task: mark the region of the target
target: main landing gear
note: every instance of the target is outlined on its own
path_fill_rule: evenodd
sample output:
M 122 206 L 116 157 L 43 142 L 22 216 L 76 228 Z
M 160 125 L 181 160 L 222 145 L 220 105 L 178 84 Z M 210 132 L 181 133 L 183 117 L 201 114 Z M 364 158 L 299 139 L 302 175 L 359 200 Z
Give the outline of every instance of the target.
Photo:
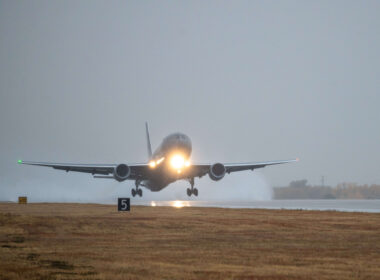
M 196 196 L 198 196 L 198 189 L 196 188 L 194 188 L 194 178 L 191 178 L 189 181 L 191 185 L 191 188 L 187 188 L 187 195 L 190 197 L 193 193 Z
M 131 190 L 132 196 L 135 197 L 136 195 L 136 194 L 141 197 L 142 197 L 142 189 L 139 188 L 140 183 L 137 179 L 135 182 L 135 188 Z

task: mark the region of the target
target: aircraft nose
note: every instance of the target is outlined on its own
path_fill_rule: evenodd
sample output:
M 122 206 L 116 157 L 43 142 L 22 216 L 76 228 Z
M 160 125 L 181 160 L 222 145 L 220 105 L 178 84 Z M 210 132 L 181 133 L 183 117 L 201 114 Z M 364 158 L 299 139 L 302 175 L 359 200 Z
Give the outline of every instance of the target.
M 191 152 L 192 147 L 190 139 L 188 136 L 181 134 L 183 135 L 179 135 L 178 148 L 179 148 L 186 151 Z

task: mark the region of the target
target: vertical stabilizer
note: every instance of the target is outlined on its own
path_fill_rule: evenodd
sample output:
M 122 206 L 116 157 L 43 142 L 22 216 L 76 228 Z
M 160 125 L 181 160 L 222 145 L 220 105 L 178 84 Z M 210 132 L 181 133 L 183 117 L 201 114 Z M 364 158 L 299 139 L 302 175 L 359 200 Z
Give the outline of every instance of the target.
M 151 145 L 149 131 L 148 124 L 146 121 L 145 125 L 146 127 L 146 131 L 147 147 L 149 159 L 152 157 L 152 149 Z

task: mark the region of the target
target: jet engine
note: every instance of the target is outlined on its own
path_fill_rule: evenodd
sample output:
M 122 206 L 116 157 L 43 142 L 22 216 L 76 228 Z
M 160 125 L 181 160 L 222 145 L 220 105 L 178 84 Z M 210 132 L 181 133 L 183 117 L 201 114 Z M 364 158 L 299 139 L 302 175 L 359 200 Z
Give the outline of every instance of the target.
M 212 180 L 217 181 L 221 180 L 225 175 L 226 171 L 226 169 L 224 165 L 220 163 L 216 163 L 210 166 L 209 176 Z
M 116 180 L 120 182 L 125 180 L 130 176 L 131 170 L 129 166 L 125 164 L 118 164 L 114 169 L 114 170 L 113 174 Z

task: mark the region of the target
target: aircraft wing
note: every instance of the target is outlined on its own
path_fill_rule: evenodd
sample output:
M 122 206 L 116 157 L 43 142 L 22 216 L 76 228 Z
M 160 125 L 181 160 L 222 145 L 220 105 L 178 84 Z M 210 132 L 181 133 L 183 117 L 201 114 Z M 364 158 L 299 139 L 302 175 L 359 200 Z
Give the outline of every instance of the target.
M 252 170 L 265 167 L 265 166 L 281 164 L 295 162 L 299 160 L 297 159 L 291 159 L 289 160 L 268 161 L 266 162 L 259 162 L 237 163 L 222 163 L 225 167 L 227 173 L 242 171 L 247 170 Z M 192 164 L 191 167 L 191 171 L 188 173 L 192 173 L 190 177 L 201 177 L 209 173 L 210 168 L 213 164 Z
M 282 164 L 287 163 L 296 162 L 299 160 L 297 159 L 293 159 L 289 160 L 285 160 L 273 161 L 263 162 L 243 163 L 230 163 L 224 164 L 226 168 L 226 172 L 228 173 L 240 171 L 249 170 L 253 170 L 258 168 L 262 168 L 266 166 L 273 165 Z
M 118 164 L 79 164 L 57 163 L 39 162 L 27 161 L 23 161 L 19 160 L 18 163 L 21 164 L 49 167 L 60 170 L 63 170 L 67 172 L 76 172 L 89 173 L 93 175 L 97 178 L 114 178 L 113 175 L 114 170 Z M 131 169 L 131 173 L 128 179 L 132 180 L 139 179 L 142 177 L 144 177 L 148 166 L 148 164 L 127 164 Z
M 29 165 L 49 167 L 60 170 L 63 170 L 67 172 L 79 172 L 92 174 L 96 178 L 107 178 L 114 179 L 113 173 L 118 164 L 78 164 L 56 163 L 43 162 L 23 161 L 19 160 L 17 163 Z M 287 160 L 261 162 L 239 163 L 223 163 L 227 173 L 248 170 L 253 170 L 258 168 L 262 168 L 266 166 L 288 163 L 298 161 L 298 159 L 293 159 Z M 150 178 L 151 169 L 149 168 L 149 164 L 143 163 L 138 164 L 128 164 L 128 167 L 131 169 L 131 173 L 127 180 L 145 180 Z M 212 164 L 193 164 L 178 177 L 185 179 L 188 178 L 201 177 L 209 173 Z

